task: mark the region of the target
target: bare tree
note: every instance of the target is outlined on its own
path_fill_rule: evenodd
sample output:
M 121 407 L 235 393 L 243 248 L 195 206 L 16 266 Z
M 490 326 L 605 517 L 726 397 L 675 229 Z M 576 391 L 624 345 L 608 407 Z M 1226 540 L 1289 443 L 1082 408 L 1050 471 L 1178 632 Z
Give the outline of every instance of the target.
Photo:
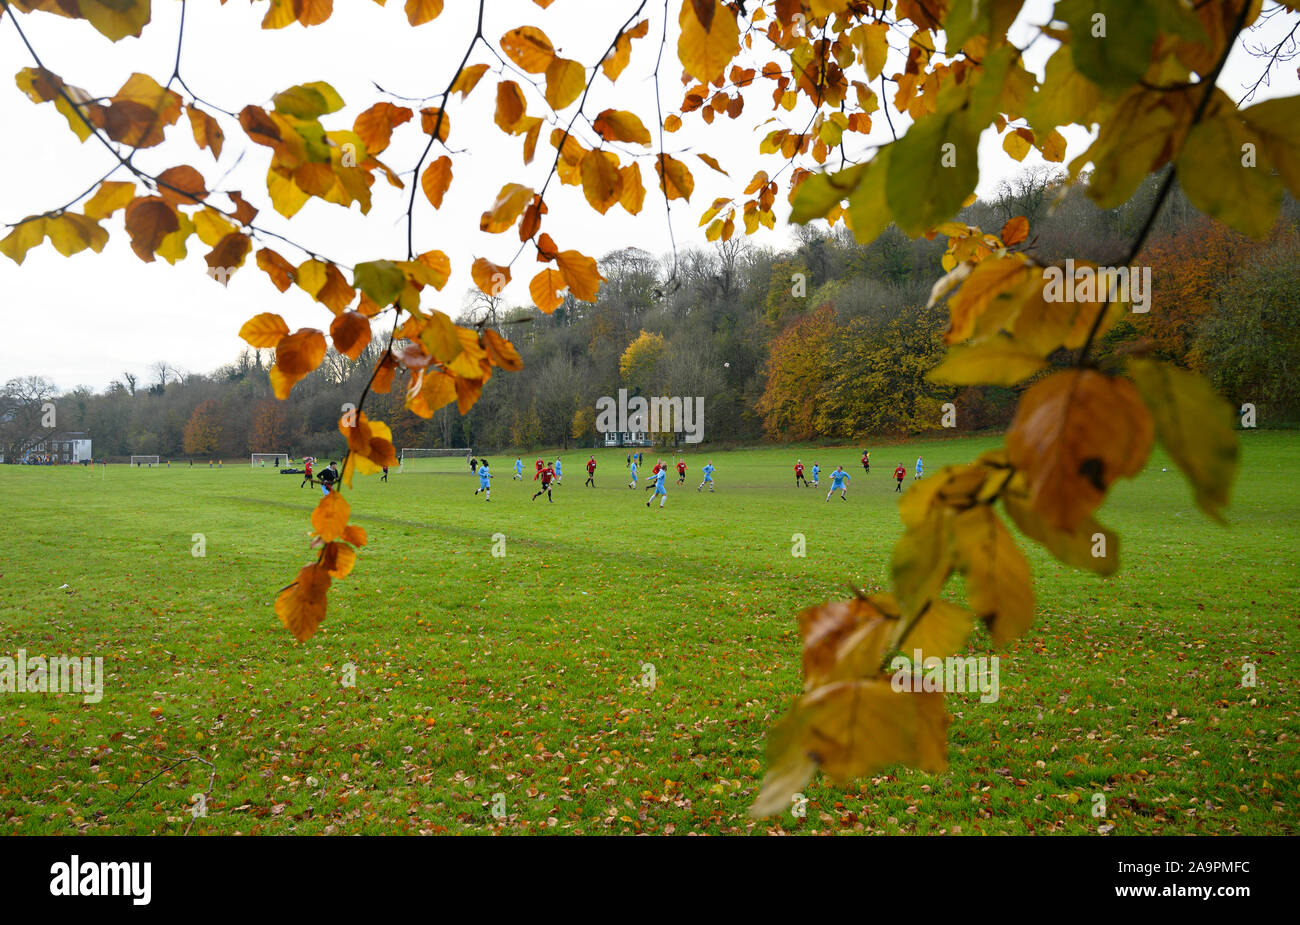
M 10 379 L 0 391 L 0 449 L 6 462 L 13 463 L 21 461 L 30 450 L 53 432 L 54 418 L 47 413 L 52 409 L 46 406 L 57 392 L 54 383 L 43 376 L 28 376 Z
M 132 373 L 128 371 L 124 371 L 122 375 L 122 387 L 129 395 L 134 396 L 136 392 L 137 377 Z

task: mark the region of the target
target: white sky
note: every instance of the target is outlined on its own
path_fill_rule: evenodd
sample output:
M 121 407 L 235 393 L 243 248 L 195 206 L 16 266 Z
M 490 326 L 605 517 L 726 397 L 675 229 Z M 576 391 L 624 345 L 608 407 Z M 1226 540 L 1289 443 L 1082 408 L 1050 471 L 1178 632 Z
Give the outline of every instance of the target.
M 47 242 L 30 252 L 21 268 L 0 256 L 0 303 L 5 315 L 0 351 L 0 381 L 19 375 L 47 375 L 63 390 L 82 384 L 101 390 L 126 369 L 146 379 L 149 366 L 160 359 L 189 372 L 207 372 L 235 358 L 245 344 L 236 334 L 243 321 L 260 311 L 278 311 L 292 327 L 327 327 L 331 316 L 296 286 L 281 296 L 250 258 L 225 289 L 205 275 L 205 245 L 191 237 L 188 258 L 173 268 L 161 259 L 146 265 L 130 251 L 120 212 L 105 223 L 112 236 L 104 251 L 63 258 Z M 411 30 L 398 0 L 381 9 L 369 0 L 338 0 L 330 22 L 308 29 L 260 30 L 265 3 L 189 3 L 181 74 L 192 89 L 213 104 L 234 111 L 296 84 L 325 79 L 338 90 L 348 107 L 322 120 L 328 129 L 350 127 L 356 114 L 384 97 L 370 82 L 407 97 L 434 95 L 444 90 L 474 30 L 475 0 L 449 0 L 440 18 Z M 271 150 L 248 141 L 233 120 L 222 117 L 227 140 L 219 163 L 194 145 L 185 116 L 169 130 L 165 145 L 138 153 L 135 163 L 153 174 L 180 163 L 195 166 L 217 189 L 239 189 L 260 211 L 256 223 L 342 262 L 405 257 L 405 210 L 412 169 L 427 138 L 419 130 L 418 102 L 405 102 L 418 114 L 395 132 L 393 145 L 379 157 L 409 184 L 399 191 L 378 178 L 369 215 L 312 199 L 291 222 L 273 212 L 264 185 Z M 426 289 L 424 304 L 457 315 L 471 286 L 469 264 L 478 256 L 506 264 L 520 247 L 514 228 L 499 236 L 478 232 L 477 220 L 505 181 L 540 187 L 555 155 L 545 126 L 532 166 L 522 166 L 522 137 L 507 137 L 491 123 L 497 79 L 514 78 L 480 45 L 469 60 L 492 65 L 468 101 L 450 102 L 451 148 L 470 154 L 453 158 L 455 176 L 441 210 L 435 211 L 420 192 L 416 202 L 415 251 L 441 249 L 451 257 L 453 274 L 441 294 Z M 51 104 L 32 104 L 12 82 L 12 74 L 34 64 L 7 16 L 0 20 L 0 223 L 60 206 L 111 167 L 113 157 L 93 137 L 81 145 Z M 96 96 L 111 96 L 134 70 L 162 79 L 171 73 L 181 4 L 155 1 L 152 22 L 141 37 L 111 45 L 87 24 L 38 13 L 21 16 L 21 26 L 49 69 Z M 770 128 L 770 81 L 751 86 L 743 117 L 703 126 L 692 113 L 681 131 L 664 137 L 669 152 L 686 160 L 697 183 L 689 205 L 673 201 L 672 225 L 679 248 L 706 243 L 697 219 L 718 195 L 738 198 L 756 169 L 779 170 L 780 157 L 757 155 L 757 143 Z M 616 206 L 602 217 L 586 205 L 580 188 L 551 182 L 544 226 L 561 249 L 575 248 L 596 257 L 632 244 L 659 256 L 670 249 L 667 221 L 649 150 L 640 159 L 647 200 L 639 217 Z M 530 23 L 543 28 L 564 56 L 594 62 L 637 4 L 632 0 L 558 0 L 545 12 L 529 0 L 492 0 L 483 31 L 493 42 L 511 27 Z M 583 111 L 591 118 L 608 106 L 638 112 L 654 134 L 653 70 L 663 6 L 649 2 L 650 34 L 633 42 L 632 62 L 615 87 L 599 76 Z M 979 194 L 990 195 L 1001 179 L 1042 160 L 1034 150 L 1021 165 L 1009 160 L 991 130 L 981 140 Z M 661 78 L 665 116 L 681 101 L 674 1 Z M 1238 48 L 1219 83 L 1235 100 L 1263 65 Z M 541 267 L 527 251 L 515 264 L 507 302 L 528 304 L 527 283 Z M 1030 0 L 1012 35 L 1023 47 L 1051 4 Z M 1296 93 L 1295 65 L 1282 64 L 1259 98 Z M 752 240 L 778 247 L 788 244 L 784 188 L 777 201 L 777 232 L 760 231 Z M 1088 134 L 1077 128 L 1064 132 L 1069 142 L 1066 163 L 1087 146 Z M 695 149 L 714 154 L 731 176 L 723 178 L 688 153 Z M 1038 71 L 1055 44 L 1040 39 L 1027 60 Z M 541 96 L 525 85 L 529 114 L 551 114 Z M 1252 45 L 1283 35 L 1280 22 L 1247 36 Z M 889 140 L 885 118 L 877 111 L 869 144 Z M 306 256 L 285 244 L 263 241 L 296 264 Z M 800 131 L 808 118 L 797 110 L 781 123 Z M 884 72 L 897 72 L 903 56 L 895 51 Z M 594 135 L 584 125 L 578 135 L 589 145 Z M 772 57 L 762 48 L 756 65 Z

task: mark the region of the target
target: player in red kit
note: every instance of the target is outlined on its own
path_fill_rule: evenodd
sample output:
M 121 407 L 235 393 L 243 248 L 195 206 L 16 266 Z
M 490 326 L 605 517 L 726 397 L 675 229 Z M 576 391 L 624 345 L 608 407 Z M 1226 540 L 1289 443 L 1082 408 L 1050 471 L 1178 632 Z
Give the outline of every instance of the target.
M 808 482 L 804 474 L 804 467 L 801 460 L 797 460 L 794 468 L 797 488 L 801 482 L 806 487 L 810 487 Z
M 907 472 L 900 462 L 893 473 L 897 483 L 896 488 L 896 492 L 901 492 L 903 481 Z
M 594 474 L 597 465 L 593 455 L 587 462 L 586 467 L 588 475 L 585 484 L 594 487 Z
M 535 500 L 539 495 L 546 494 L 549 502 L 553 503 L 553 499 L 551 495 L 551 485 L 555 476 L 553 468 L 549 466 L 544 466 L 538 473 L 541 479 L 541 486 L 538 492 L 533 495 L 531 500 Z
M 686 474 L 687 468 L 684 460 L 680 460 L 676 463 L 676 467 L 678 475 L 678 479 L 677 484 L 681 485 L 685 484 Z

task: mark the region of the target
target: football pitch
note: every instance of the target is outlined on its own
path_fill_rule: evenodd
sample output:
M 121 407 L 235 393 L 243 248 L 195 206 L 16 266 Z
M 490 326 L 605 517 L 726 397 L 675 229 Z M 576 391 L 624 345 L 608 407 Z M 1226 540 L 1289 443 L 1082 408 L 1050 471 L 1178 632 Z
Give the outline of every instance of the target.
M 568 450 L 553 502 L 531 500 L 535 454 L 524 456 L 524 480 L 512 480 L 514 456 L 491 455 L 491 503 L 462 459 L 420 460 L 399 475 L 358 477 L 348 497 L 369 538 L 350 577 L 333 583 L 327 620 L 313 639 L 298 644 L 274 616 L 273 597 L 309 559 L 310 513 L 320 495 L 293 476 L 228 460 L 224 468 L 0 467 L 0 655 L 103 657 L 104 691 L 97 703 L 76 693 L 0 692 L 0 831 L 8 833 L 733 833 L 1284 834 L 1299 830 L 1300 542 L 1300 433 L 1247 433 L 1227 529 L 1196 510 L 1186 481 L 1159 450 L 1136 481 L 1121 480 L 1097 519 L 1122 535 L 1120 574 L 1108 580 L 1071 570 L 1026 544 L 1039 600 L 1034 628 L 1001 656 L 999 698 L 951 694 L 950 771 L 936 776 L 900 768 L 841 788 L 818 776 L 806 791 L 806 811 L 755 821 L 746 813 L 763 776 L 765 733 L 800 691 L 798 609 L 887 584 L 890 549 L 901 531 L 891 470 L 924 456 L 927 474 L 997 445 L 993 436 L 872 447 L 872 472 L 864 478 L 857 448 L 783 447 L 713 453 L 686 448 L 687 486 L 670 474 L 666 507 L 646 509 L 647 492 L 629 489 L 624 450 L 597 450 L 596 488 L 583 487 L 587 449 Z M 794 487 L 794 460 L 822 466 L 820 491 Z M 837 463 L 852 474 L 847 500 L 824 500 Z M 716 463 L 715 493 L 695 491 L 707 460 Z M 981 626 L 968 654 L 995 654 Z M 672 453 L 646 449 L 642 488 L 654 460 Z

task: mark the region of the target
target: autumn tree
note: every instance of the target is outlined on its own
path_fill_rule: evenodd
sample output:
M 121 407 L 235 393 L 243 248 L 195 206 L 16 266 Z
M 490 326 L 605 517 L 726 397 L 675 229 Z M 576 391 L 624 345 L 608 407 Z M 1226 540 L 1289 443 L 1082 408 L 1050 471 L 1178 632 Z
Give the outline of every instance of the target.
M 152 20 L 150 0 L 0 0 L 32 58 L 15 78 L 23 94 L 60 112 L 77 138 L 109 153 L 110 169 L 100 182 L 14 224 L 0 251 L 17 263 L 46 240 L 64 256 L 104 247 L 117 214 L 138 258 L 180 263 L 194 246 L 216 286 L 251 262 L 279 292 L 300 291 L 323 306 L 323 325 L 292 331 L 276 311 L 256 314 L 240 331 L 251 346 L 275 351 L 269 382 L 280 400 L 323 362 L 328 348 L 355 359 L 380 325 L 388 344 L 338 428 L 348 445 L 341 490 L 325 494 L 312 516 L 315 557 L 277 597 L 275 611 L 295 637 L 307 640 L 323 621 L 331 583 L 351 572 L 367 534 L 353 523 L 346 491 L 355 479 L 396 461 L 389 425 L 366 414 L 366 397 L 401 387 L 407 409 L 426 419 L 446 404 L 468 413 L 495 371 L 520 369 L 518 351 L 490 326 L 460 326 L 433 305 L 453 270 L 437 243 L 465 227 L 449 214 L 428 234 L 449 187 L 475 174 L 456 109 L 486 105 L 498 130 L 518 142 L 524 167 L 485 197 L 477 229 L 498 242 L 468 268 L 475 285 L 488 294 L 508 284 L 525 252 L 540 264 L 527 289 L 541 312 L 574 312 L 595 298 L 603 278 L 594 259 L 566 245 L 557 213 L 572 211 L 561 188 L 571 186 L 596 214 L 691 205 L 699 169 L 732 176 L 714 152 L 671 139 L 688 122 L 701 133 L 732 119 L 756 128 L 768 165 L 702 209 L 705 236 L 720 243 L 774 224 L 778 195 L 791 202 L 794 223 L 824 220 L 863 241 L 944 236 L 948 243 L 930 304 L 946 309 L 945 358 L 930 377 L 949 386 L 1027 383 L 1003 447 L 917 483 L 899 506 L 905 529 L 891 556 L 892 590 L 802 611 L 804 690 L 770 736 L 768 774 L 754 811 L 781 810 L 817 769 L 842 782 L 899 763 L 935 771 L 947 765 L 947 712 L 942 693 L 894 691 L 885 667 L 900 649 L 942 657 L 963 648 L 977 619 L 1004 645 L 1029 629 L 1035 606 L 1028 565 L 1007 523 L 1069 564 L 1105 575 L 1119 567 L 1118 538 L 1094 519 L 1114 482 L 1140 472 L 1157 437 L 1186 476 L 1206 514 L 1221 519 L 1238 460 L 1232 412 L 1203 377 L 1134 351 L 1100 357 L 1095 348 L 1129 309 L 1121 295 L 1095 284 L 1099 268 L 1078 261 L 1067 283 L 1062 265 L 1038 258 L 1026 215 L 987 229 L 954 220 L 980 180 L 978 146 L 987 133 L 1013 161 L 1036 149 L 1102 209 L 1115 209 L 1158 172 L 1149 214 L 1137 222 L 1115 266 L 1131 266 L 1177 180 L 1195 208 L 1247 235 L 1264 236 L 1275 223 L 1283 187 L 1300 194 L 1300 97 L 1275 98 L 1240 107 L 1217 85 L 1228 54 L 1262 6 L 1251 0 L 1060 0 L 1033 32 L 1053 49 L 1040 77 L 1008 35 L 1024 4 L 962 0 L 674 0 L 648 12 L 645 0 L 618 5 L 619 23 L 588 61 L 569 57 L 535 24 L 488 29 L 485 0 L 446 84 L 413 106 L 382 91 L 349 121 L 342 97 L 323 79 L 278 89 L 232 113 L 204 102 L 180 52 L 170 75 L 134 73 L 120 87 L 81 86 L 52 71 L 21 25 L 28 14 L 84 18 L 111 42 L 142 33 Z M 378 180 L 403 191 L 406 250 L 347 265 L 325 243 L 295 241 L 294 217 L 311 198 L 368 213 L 381 198 Z M 232 136 L 265 149 L 266 191 L 214 189 L 210 177 L 186 162 L 148 171 L 138 151 L 172 152 L 180 134 L 218 158 Z M 655 106 L 588 111 L 592 88 L 622 80 L 637 47 L 649 43 Z M 333 4 L 269 0 L 262 28 L 312 27 L 330 18 Z M 398 171 L 382 160 L 397 133 L 419 134 L 421 155 Z M 1096 129 L 1089 147 L 1067 163 L 1062 126 Z M 409 25 L 421 28 L 442 13 L 442 2 L 407 2 Z M 572 0 L 535 0 L 555 23 L 576 13 Z M 268 203 L 294 230 L 282 235 L 261 218 Z M 964 575 L 964 599 L 943 596 L 951 576 Z M 680 65 L 685 91 L 663 103 Z M 714 274 L 728 294 L 734 280 Z
M 184 451 L 193 456 L 210 456 L 216 454 L 221 438 L 220 410 L 217 401 L 209 399 L 198 405 L 194 410 L 184 428 Z
M 654 387 L 657 367 L 665 352 L 665 338 L 659 334 L 654 334 L 643 330 L 626 347 L 619 360 L 619 371 L 623 381 L 632 391 L 647 392 Z
M 254 410 L 252 430 L 250 436 L 250 452 L 259 452 L 266 453 L 283 451 L 289 438 L 289 420 L 282 403 L 272 400 L 260 402 Z M 187 452 L 199 452 L 190 450 L 187 445 Z
M 756 409 L 763 415 L 764 425 L 770 436 L 795 440 L 809 439 L 817 434 L 816 419 L 819 401 L 823 397 L 830 346 L 835 333 L 835 311 L 826 304 L 816 310 L 796 318 L 772 342 L 768 363 L 766 387 Z

